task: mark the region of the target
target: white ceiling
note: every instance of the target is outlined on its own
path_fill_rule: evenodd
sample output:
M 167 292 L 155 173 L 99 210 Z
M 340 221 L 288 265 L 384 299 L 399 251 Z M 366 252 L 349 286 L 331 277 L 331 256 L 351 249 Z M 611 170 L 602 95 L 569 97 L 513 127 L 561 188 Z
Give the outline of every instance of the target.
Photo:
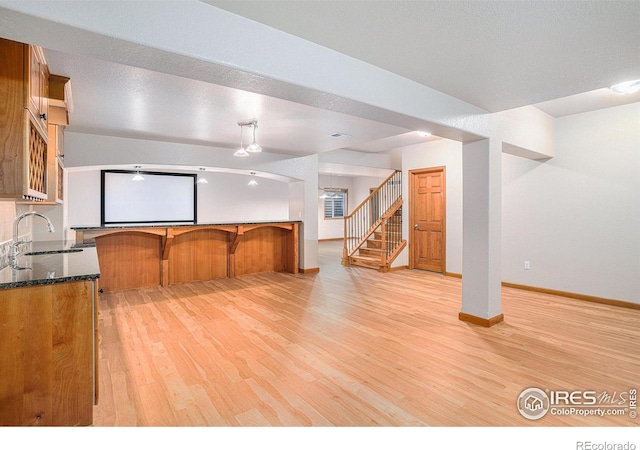
M 585 1 L 493 1 L 479 0 L 471 1 L 429 0 L 407 1 L 295 1 L 284 0 L 234 1 L 204 0 L 209 4 L 243 16 L 367 62 L 492 112 L 548 101 L 606 87 L 627 80 L 640 78 L 640 1 L 589 0 Z
M 640 1 L 531 2 L 473 1 L 260 1 L 209 1 L 205 2 L 349 55 L 493 112 L 534 103 L 555 117 L 640 100 L 640 95 L 619 97 L 602 88 L 626 79 L 640 78 Z M 257 139 L 267 152 L 300 156 L 343 148 L 363 152 L 380 152 L 429 140 L 407 127 L 389 124 L 194 79 L 112 62 L 115 56 L 106 54 L 103 60 L 81 55 L 83 42 L 75 42 L 78 54 L 44 49 L 52 73 L 71 77 L 74 105 L 67 131 L 71 131 L 205 145 L 232 149 L 239 147 L 240 133 L 237 121 L 259 118 Z M 22 24 L 11 32 L 29 37 L 29 31 Z M 334 132 L 349 134 L 345 139 L 328 136 Z M 599 94 L 575 95 L 596 89 Z
M 265 151 L 296 156 L 304 156 L 352 146 L 366 152 L 386 150 L 391 147 L 371 146 L 367 143 L 397 135 L 405 137 L 404 142 L 416 143 L 427 140 L 404 128 L 236 89 L 125 65 L 45 49 L 45 56 L 51 72 L 69 77 L 72 85 L 73 105 L 68 131 L 185 143 L 234 149 L 240 146 L 240 127 L 236 123 L 259 118 L 256 139 Z M 245 128 L 243 138 L 245 148 L 251 141 L 250 128 Z M 331 137 L 331 133 L 342 133 L 349 136 L 339 138 Z

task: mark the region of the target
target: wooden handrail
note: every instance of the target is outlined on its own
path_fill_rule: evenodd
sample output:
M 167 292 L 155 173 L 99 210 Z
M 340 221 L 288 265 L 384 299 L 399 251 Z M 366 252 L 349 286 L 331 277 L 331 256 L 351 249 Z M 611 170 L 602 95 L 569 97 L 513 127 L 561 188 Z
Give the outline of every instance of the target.
M 403 202 L 402 197 L 399 198 L 399 199 L 394 202 L 388 210 L 382 217 L 382 220 L 386 221 L 387 220 L 396 213 L 398 209 L 402 206 Z
M 375 190 L 371 192 L 369 196 L 364 199 L 357 207 L 353 209 L 352 213 L 344 217 L 345 221 L 350 218 L 361 208 L 377 194 L 391 179 L 393 177 L 399 172 L 399 170 L 395 170 L 392 174 L 379 185 Z
M 354 248 L 350 253 L 345 247 L 345 251 L 343 253 L 343 257 L 348 257 L 353 256 L 360 246 L 366 242 L 369 237 L 374 233 L 379 226 L 385 224 L 388 219 L 403 205 L 402 197 L 400 197 L 389 209 L 387 213 L 382 217 L 375 222 L 370 228 L 362 237 L 354 247 Z M 346 230 L 345 232 L 345 240 L 346 238 Z M 383 236 L 383 240 L 385 239 Z
M 388 220 L 398 209 L 402 205 L 401 174 L 400 170 L 395 170 L 377 187 L 348 215 L 344 217 L 344 231 L 343 264 L 350 265 L 350 259 L 380 226 L 382 226 L 382 251 L 386 253 L 386 225 Z

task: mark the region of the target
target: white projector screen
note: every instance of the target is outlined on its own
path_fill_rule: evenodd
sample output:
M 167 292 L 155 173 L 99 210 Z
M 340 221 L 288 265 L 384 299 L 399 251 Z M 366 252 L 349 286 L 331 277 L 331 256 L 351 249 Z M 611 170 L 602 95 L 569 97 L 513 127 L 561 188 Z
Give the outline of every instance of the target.
M 132 181 L 135 171 L 103 170 L 101 188 L 101 225 L 144 223 L 197 223 L 197 215 L 196 175 L 190 174 L 161 173 L 155 172 L 140 172 L 145 181 Z

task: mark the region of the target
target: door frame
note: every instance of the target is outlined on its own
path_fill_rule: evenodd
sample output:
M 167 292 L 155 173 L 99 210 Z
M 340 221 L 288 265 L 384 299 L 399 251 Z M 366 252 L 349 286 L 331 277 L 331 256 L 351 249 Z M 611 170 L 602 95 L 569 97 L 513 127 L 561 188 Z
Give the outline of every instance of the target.
M 408 211 L 409 222 L 408 226 L 409 264 L 409 269 L 415 269 L 415 239 L 414 235 L 415 213 L 415 207 L 414 188 L 417 175 L 433 172 L 442 172 L 443 207 L 442 216 L 442 263 L 441 272 L 433 272 L 446 274 L 446 189 L 446 166 L 435 166 L 432 167 L 408 170 L 409 180 L 409 189 L 408 193 L 409 201 L 409 213 Z

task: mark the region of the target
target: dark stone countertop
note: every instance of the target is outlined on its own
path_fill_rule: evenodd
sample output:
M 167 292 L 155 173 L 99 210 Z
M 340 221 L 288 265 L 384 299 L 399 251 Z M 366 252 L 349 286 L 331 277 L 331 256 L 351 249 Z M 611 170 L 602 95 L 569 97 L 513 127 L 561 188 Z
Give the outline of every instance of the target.
M 231 222 L 199 223 L 138 223 L 116 224 L 110 224 L 98 226 L 75 226 L 69 227 L 73 230 L 80 230 L 78 231 L 91 230 L 118 229 L 131 228 L 157 228 L 190 227 L 198 227 L 234 225 L 250 225 L 271 224 L 294 223 L 302 223 L 302 220 L 267 220 L 265 221 L 255 221 L 239 222 L 235 221 Z
M 76 281 L 91 280 L 99 278 L 100 272 L 95 244 L 95 240 L 91 239 L 83 240 L 53 241 L 37 241 L 24 245 L 20 254 L 17 259 L 17 266 L 29 268 L 20 270 L 8 266 L 0 269 L 0 289 L 7 289 L 20 287 Z

